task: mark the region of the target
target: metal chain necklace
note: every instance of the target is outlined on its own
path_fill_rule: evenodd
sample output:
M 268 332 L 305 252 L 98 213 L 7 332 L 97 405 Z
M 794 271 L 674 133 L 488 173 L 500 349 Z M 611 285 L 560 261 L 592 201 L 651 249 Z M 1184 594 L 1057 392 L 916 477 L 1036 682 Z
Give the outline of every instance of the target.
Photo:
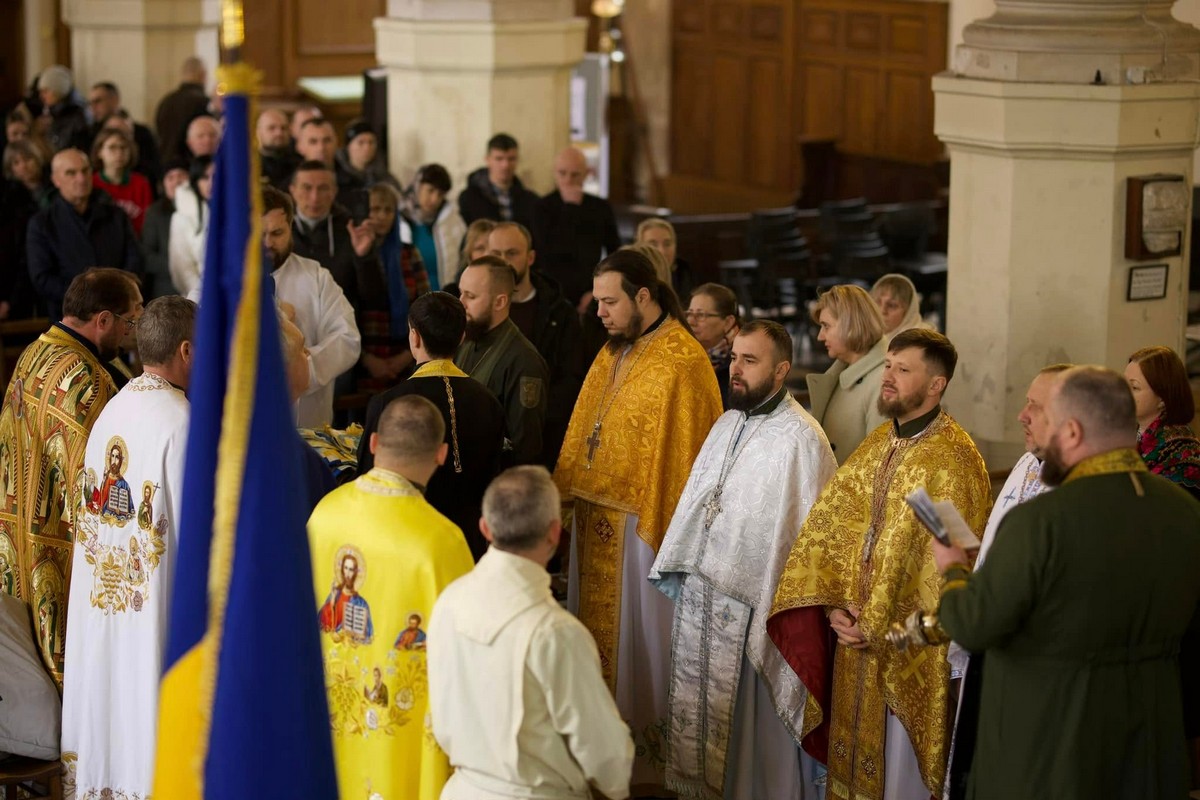
M 461 461 L 457 431 L 457 417 L 455 401 L 450 382 L 448 377 L 442 376 L 447 396 L 449 406 L 451 425 L 450 429 L 453 449 L 453 455 L 454 469 L 456 474 L 461 474 L 463 470 Z
M 644 342 L 640 339 L 633 344 L 614 361 L 609 386 L 601 400 L 601 404 L 591 433 L 585 441 L 588 446 L 585 469 L 590 470 L 596 451 L 600 446 L 601 442 L 600 436 L 603 422 L 624 384 L 617 384 L 617 378 L 620 368 L 631 351 Z M 649 348 L 648 344 L 640 349 L 630 363 L 626 376 L 631 374 L 638 361 Z
M 750 434 L 745 435 L 745 441 L 741 441 L 749 420 L 748 415 L 743 419 L 731 439 L 720 468 L 717 483 L 704 507 L 704 530 L 706 534 L 722 511 L 721 500 L 725 484 L 738 458 L 745 450 L 750 440 L 761 428 L 769 415 L 763 415 L 762 419 Z M 742 446 L 734 450 L 740 441 Z

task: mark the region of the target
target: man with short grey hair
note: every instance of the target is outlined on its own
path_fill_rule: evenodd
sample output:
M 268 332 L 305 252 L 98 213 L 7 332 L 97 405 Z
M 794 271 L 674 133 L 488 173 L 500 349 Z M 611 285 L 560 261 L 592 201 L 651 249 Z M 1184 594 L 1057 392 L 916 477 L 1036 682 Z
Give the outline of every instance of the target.
M 1200 504 L 1168 480 L 1148 472 L 1136 449 L 1135 404 L 1122 375 L 1107 368 L 1086 366 L 1066 370 L 1056 380 L 1049 395 L 1042 481 L 1056 489 L 1015 507 L 1004 518 L 985 564 L 973 573 L 965 552 L 930 539 L 942 583 L 938 614 L 910 617 L 904 641 L 936 641 L 948 635 L 973 653 L 986 653 L 975 752 L 969 782 L 971 796 L 980 800 L 1021 797 L 1092 798 L 1186 797 L 1188 789 L 1179 664 L 1179 649 L 1200 635 Z
M 89 437 L 81 479 L 83 494 L 76 529 L 67 616 L 66 651 L 72 654 L 64 675 L 62 744 L 64 765 L 73 775 L 78 797 L 98 795 L 111 784 L 126 787 L 132 793 L 148 797 L 153 786 L 153 759 L 142 754 L 154 752 L 158 691 L 157 681 L 125 680 L 132 675 L 160 675 L 168 616 L 166 604 L 175 567 L 190 407 L 185 394 L 193 361 L 194 303 L 177 295 L 149 302 L 137 323 L 139 348 L 145 372 L 132 380 L 103 408 Z M 119 742 L 110 735 L 111 720 L 118 717 L 131 723 Z
M 538 465 L 511 468 L 495 479 L 484 495 L 481 530 L 492 545 L 473 571 L 449 586 L 436 603 L 428 634 L 430 710 L 434 735 L 456 769 L 442 795 L 443 800 L 468 800 L 510 798 L 589 798 L 590 787 L 615 800 L 628 797 L 634 750 L 632 740 L 601 675 L 598 651 L 587 629 L 554 601 L 545 565 L 556 551 L 561 533 L 559 494 L 548 472 Z

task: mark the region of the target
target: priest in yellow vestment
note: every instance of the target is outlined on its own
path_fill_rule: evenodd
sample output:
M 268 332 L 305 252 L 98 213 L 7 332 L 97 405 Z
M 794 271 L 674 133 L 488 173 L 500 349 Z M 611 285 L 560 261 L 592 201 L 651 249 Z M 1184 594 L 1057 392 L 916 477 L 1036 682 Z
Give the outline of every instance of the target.
M 664 779 L 672 604 L 646 580 L 696 457 L 722 409 L 718 385 L 706 352 L 683 324 L 679 302 L 670 287 L 659 281 L 648 258 L 634 251 L 619 251 L 599 264 L 592 289 L 610 340 L 591 366 L 572 416 L 554 476 L 567 507 L 574 511 L 570 562 L 569 607 L 593 634 L 599 650 L 603 673 L 637 745 L 632 787 L 662 787 Z
M 3 589 L 28 603 L 32 607 L 38 651 L 51 676 L 62 686 L 68 593 L 70 583 L 75 521 L 82 500 L 84 456 L 89 433 L 104 406 L 118 391 L 106 363 L 117 357 L 120 346 L 131 347 L 143 300 L 133 275 L 121 269 L 93 269 L 74 277 L 63 299 L 63 320 L 54 324 L 20 356 L 0 408 L 0 560 L 7 565 L 0 582 Z
M 315 509 L 308 524 L 331 725 L 341 797 L 386 800 L 437 800 L 450 774 L 450 765 L 429 731 L 425 631 L 436 598 L 448 584 L 470 571 L 474 562 L 461 530 L 431 507 L 422 496 L 426 483 L 446 457 L 445 428 L 440 410 L 424 397 L 409 395 L 394 399 L 383 411 L 370 442 L 375 466 L 371 471 L 326 496 Z
M 906 496 L 922 486 L 934 501 L 952 501 L 973 531 L 983 531 L 991 505 L 990 484 L 983 460 L 968 434 L 941 408 L 940 401 L 958 359 L 950 340 L 933 331 L 916 329 L 902 332 L 891 341 L 885 361 L 879 408 L 891 421 L 871 432 L 825 487 L 803 525 L 786 564 L 768 623 L 768 634 L 809 690 L 802 735 L 812 734 L 828 748 L 828 800 L 907 800 L 941 794 L 947 759 L 947 708 L 950 673 L 946 646 L 898 651 L 884 639 L 889 625 L 919 608 L 936 607 L 940 579 L 929 548 L 927 532 L 904 501 Z M 838 637 L 829 678 L 828 627 Z

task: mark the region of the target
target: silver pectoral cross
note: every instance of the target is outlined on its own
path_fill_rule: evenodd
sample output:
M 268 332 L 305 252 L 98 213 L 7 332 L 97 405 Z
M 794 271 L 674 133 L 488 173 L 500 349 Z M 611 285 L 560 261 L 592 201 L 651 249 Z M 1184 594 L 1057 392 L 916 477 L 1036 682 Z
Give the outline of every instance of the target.
M 717 517 L 722 511 L 720 500 L 721 496 L 721 489 L 717 488 L 704 505 L 704 527 L 705 531 L 709 530 Z

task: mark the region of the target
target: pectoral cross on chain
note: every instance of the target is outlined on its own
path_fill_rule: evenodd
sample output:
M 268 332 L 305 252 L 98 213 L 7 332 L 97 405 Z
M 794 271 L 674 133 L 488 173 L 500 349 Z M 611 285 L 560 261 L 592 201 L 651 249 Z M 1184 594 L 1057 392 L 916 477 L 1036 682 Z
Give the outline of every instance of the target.
M 587 460 L 586 469 L 590 469 L 592 461 L 594 457 L 596 449 L 600 446 L 600 437 L 601 423 L 597 422 L 588 438 L 585 440 L 588 446 Z
M 720 502 L 721 490 L 717 489 L 711 496 L 704 506 L 704 525 L 705 531 L 709 530 L 717 517 L 722 511 Z

